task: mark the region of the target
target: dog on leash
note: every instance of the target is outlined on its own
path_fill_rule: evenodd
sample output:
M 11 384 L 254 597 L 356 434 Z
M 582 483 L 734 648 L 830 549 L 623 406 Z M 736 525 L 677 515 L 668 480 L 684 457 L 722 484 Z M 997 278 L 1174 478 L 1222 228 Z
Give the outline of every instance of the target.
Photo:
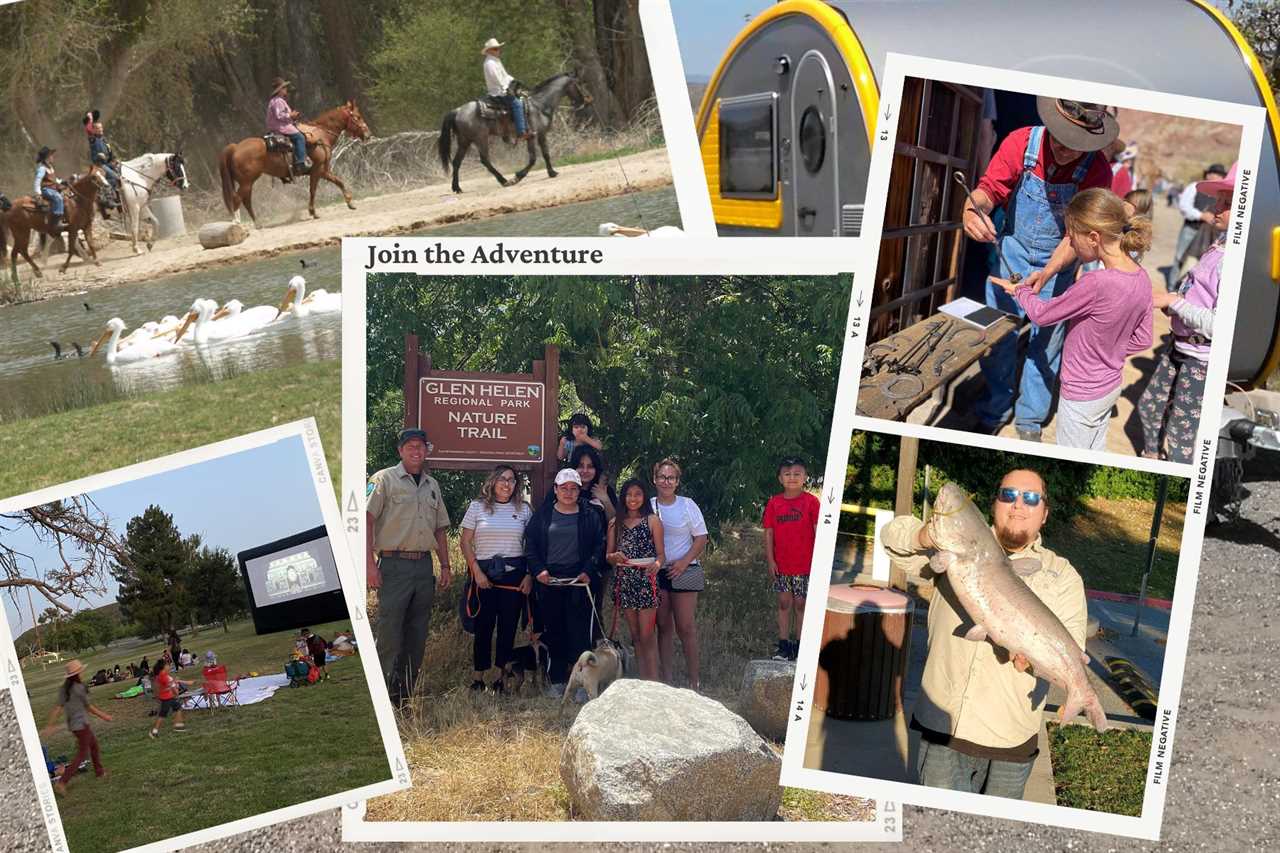
M 541 640 L 539 635 L 531 635 L 529 644 L 514 649 L 510 668 L 514 679 L 513 683 L 504 685 L 507 690 L 519 691 L 525 683 L 527 673 L 535 688 L 541 687 L 545 679 L 549 659 L 548 648 Z
M 595 649 L 583 652 L 571 671 L 561 703 L 562 709 L 579 686 L 587 692 L 588 700 L 597 698 L 599 694 L 613 682 L 623 675 L 622 656 L 615 644 L 603 637 L 597 643 Z

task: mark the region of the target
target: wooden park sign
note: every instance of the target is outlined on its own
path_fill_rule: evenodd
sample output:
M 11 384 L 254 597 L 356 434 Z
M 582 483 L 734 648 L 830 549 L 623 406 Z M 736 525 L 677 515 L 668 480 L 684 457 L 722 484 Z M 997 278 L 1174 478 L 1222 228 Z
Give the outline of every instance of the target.
M 404 384 L 405 404 L 404 426 L 425 429 L 430 443 L 425 461 L 432 468 L 450 470 L 488 470 L 500 462 L 529 473 L 534 500 L 540 500 L 554 477 L 559 434 L 558 411 L 558 347 L 546 344 L 543 359 L 534 361 L 531 374 L 482 373 L 433 370 L 431 355 L 420 351 L 417 335 L 406 335 Z

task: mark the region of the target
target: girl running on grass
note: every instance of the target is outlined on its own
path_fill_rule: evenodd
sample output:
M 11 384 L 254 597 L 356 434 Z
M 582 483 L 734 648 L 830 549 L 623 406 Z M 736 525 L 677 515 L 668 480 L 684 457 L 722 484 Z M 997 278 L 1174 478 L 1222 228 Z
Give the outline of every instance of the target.
M 1151 346 L 1153 301 L 1150 277 L 1135 259 L 1151 247 L 1151 223 L 1147 217 L 1130 215 L 1123 200 L 1109 190 L 1096 187 L 1076 194 L 1065 211 L 1066 232 L 1081 262 L 1101 261 L 1103 268 L 1085 274 L 1063 294 L 1046 300 L 1026 284 L 1015 285 L 1003 279 L 991 279 L 1016 300 L 1033 323 L 1045 327 L 1064 321 L 1068 322 L 1061 362 L 1056 434 L 1059 445 L 1105 451 L 1107 428 L 1112 409 L 1122 389 L 1122 369 L 1128 357 Z
M 52 785 L 57 795 L 65 795 L 68 784 L 86 758 L 91 758 L 96 777 L 102 778 L 108 774 L 101 762 L 98 742 L 87 720 L 90 714 L 109 723 L 113 718 L 90 703 L 88 689 L 79 678 L 84 668 L 79 660 L 73 660 L 66 665 L 66 677 L 58 692 L 58 703 L 53 709 L 43 733 L 47 737 L 54 729 L 59 712 L 66 711 L 67 727 L 76 738 L 78 749 L 75 758 L 66 764 L 60 779 Z
M 658 602 L 656 577 L 664 560 L 662 523 L 650 504 L 644 485 L 637 479 L 629 479 L 621 488 L 618 513 L 609 523 L 606 560 L 615 567 L 614 582 L 614 606 L 623 612 L 635 648 L 640 677 L 649 680 L 658 680 L 656 617 Z
M 158 714 L 149 733 L 150 738 L 156 738 L 162 722 L 171 712 L 174 714 L 173 729 L 180 732 L 185 731 L 185 727 L 178 686 L 184 684 L 190 686 L 195 682 L 175 678 L 170 674 L 168 661 L 163 658 L 156 662 L 152 673 L 156 695 L 160 702 Z

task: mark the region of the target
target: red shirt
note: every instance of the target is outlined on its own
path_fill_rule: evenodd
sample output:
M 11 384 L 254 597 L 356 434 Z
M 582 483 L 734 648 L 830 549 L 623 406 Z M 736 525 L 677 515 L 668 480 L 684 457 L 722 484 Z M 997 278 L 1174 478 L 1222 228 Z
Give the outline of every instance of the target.
M 1122 165 L 1114 171 L 1111 187 L 1112 192 L 1123 199 L 1125 195 L 1133 189 L 1133 185 L 1132 174 L 1126 166 Z
M 820 501 L 807 491 L 794 498 L 790 499 L 783 494 L 774 495 L 767 503 L 763 518 L 763 527 L 773 530 L 773 555 L 780 574 L 791 575 L 806 575 L 810 573 L 816 535 L 816 528 L 820 511 Z
M 172 699 L 176 697 L 175 686 L 174 680 L 170 673 L 166 670 L 158 675 L 156 679 L 157 697 L 162 700 Z
M 1023 170 L 1023 159 L 1031 134 L 1032 127 L 1024 127 L 1011 132 L 999 146 L 978 185 L 992 200 L 995 208 L 1002 206 L 1014 190 Z M 1042 137 L 1041 148 L 1032 174 L 1050 183 L 1059 184 L 1070 183 L 1072 174 L 1082 158 L 1077 158 L 1067 165 L 1058 166 L 1049 153 L 1047 130 Z M 1109 162 L 1101 152 L 1095 152 L 1084 179 L 1078 187 L 1078 191 L 1097 187 L 1111 189 L 1113 176 Z M 1045 170 L 1046 156 L 1053 163 L 1048 177 Z

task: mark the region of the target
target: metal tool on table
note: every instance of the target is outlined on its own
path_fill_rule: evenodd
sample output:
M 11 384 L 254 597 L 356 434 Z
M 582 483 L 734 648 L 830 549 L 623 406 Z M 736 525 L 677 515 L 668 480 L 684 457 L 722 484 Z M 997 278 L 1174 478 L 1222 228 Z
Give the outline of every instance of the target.
M 888 369 L 890 373 L 918 376 L 921 372 L 930 355 L 942 341 L 946 334 L 947 319 L 942 319 L 933 322 L 925 329 L 921 337 L 905 352 L 899 357 L 889 360 Z
M 1012 272 L 1002 255 L 999 244 L 999 237 L 993 244 L 1001 267 L 1006 273 L 1010 282 L 1016 284 L 1022 280 L 1021 274 Z M 981 211 L 978 207 L 967 184 L 967 179 L 963 171 L 956 170 L 953 174 L 955 180 L 964 190 L 968 200 L 975 210 Z

